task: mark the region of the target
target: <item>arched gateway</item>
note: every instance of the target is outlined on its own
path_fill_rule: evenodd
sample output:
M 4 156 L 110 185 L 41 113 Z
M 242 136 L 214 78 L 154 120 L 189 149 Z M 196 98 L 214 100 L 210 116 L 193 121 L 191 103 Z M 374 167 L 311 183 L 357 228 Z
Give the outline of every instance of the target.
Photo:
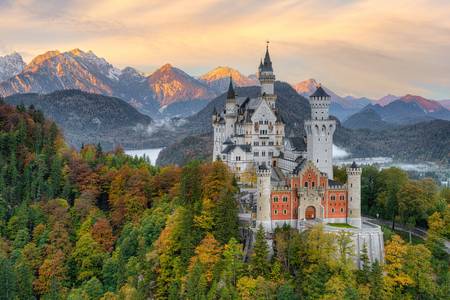
M 310 220 L 312 220 L 316 218 L 316 210 L 314 206 L 308 206 L 305 211 L 305 219 Z

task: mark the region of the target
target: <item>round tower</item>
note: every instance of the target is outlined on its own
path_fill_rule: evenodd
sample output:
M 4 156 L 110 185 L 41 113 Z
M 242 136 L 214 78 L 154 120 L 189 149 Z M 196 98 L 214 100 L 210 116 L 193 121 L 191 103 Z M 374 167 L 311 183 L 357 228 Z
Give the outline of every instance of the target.
M 347 180 L 348 197 L 347 202 L 347 223 L 353 226 L 360 228 L 362 227 L 361 214 L 361 179 L 362 169 L 357 166 L 355 162 L 351 166 L 346 169 L 348 179 Z
M 311 119 L 314 120 L 328 120 L 329 118 L 329 108 L 331 104 L 331 98 L 319 84 L 316 90 L 310 97 L 311 115 Z
M 257 196 L 256 219 L 256 227 L 259 227 L 260 223 L 263 226 L 266 232 L 272 232 L 271 219 L 271 169 L 266 167 L 267 166 L 263 164 L 257 168 L 256 174 L 257 176 Z
M 332 155 L 333 135 L 336 128 L 336 124 L 335 120 L 329 118 L 329 108 L 331 101 L 330 97 L 320 85 L 318 85 L 316 91 L 310 96 L 311 118 L 305 122 L 305 129 L 307 136 L 307 153 L 308 159 L 314 163 L 321 172 L 326 173 L 329 179 L 333 179 Z

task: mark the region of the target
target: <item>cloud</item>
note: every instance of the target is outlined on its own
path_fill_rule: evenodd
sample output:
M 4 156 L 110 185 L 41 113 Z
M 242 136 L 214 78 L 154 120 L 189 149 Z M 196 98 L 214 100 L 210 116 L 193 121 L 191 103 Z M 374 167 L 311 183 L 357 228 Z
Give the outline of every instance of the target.
M 261 0 L 231 1 L 219 0 L 174 0 L 170 1 L 118 0 L 100 0 L 96 1 L 78 0 L 67 1 L 55 0 L 42 1 L 34 0 L 6 1 L 0 0 L 0 52 L 9 49 L 31 54 L 28 58 L 50 49 L 66 50 L 77 47 L 91 50 L 119 66 L 132 65 L 148 72 L 168 61 L 191 73 L 198 74 L 219 65 L 228 65 L 239 68 L 244 73 L 254 73 L 259 59 L 263 54 L 265 41 L 270 39 L 276 77 L 293 83 L 313 76 L 339 93 L 379 97 L 389 92 L 394 94 L 419 93 L 427 97 L 438 98 L 450 98 L 450 59 L 450 3 L 444 0 L 420 1 L 399 1 L 289 0 L 277 1 Z

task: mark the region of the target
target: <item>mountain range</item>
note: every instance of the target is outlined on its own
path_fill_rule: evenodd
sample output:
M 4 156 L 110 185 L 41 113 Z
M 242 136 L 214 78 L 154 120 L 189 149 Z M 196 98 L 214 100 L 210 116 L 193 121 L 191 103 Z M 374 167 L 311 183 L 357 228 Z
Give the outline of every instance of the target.
M 14 54 L 0 58 L 0 95 L 7 96 L 19 93 L 32 93 L 47 94 L 58 90 L 77 89 L 87 92 L 110 96 L 118 97 L 126 101 L 139 110 L 155 119 L 178 116 L 185 117 L 198 111 L 206 105 L 208 101 L 222 93 L 229 76 L 235 78 L 236 85 L 250 85 L 258 83 L 253 79 L 245 76 L 233 69 L 226 67 L 219 67 L 201 76 L 196 78 L 169 64 L 164 65 L 148 76 L 131 67 L 127 67 L 121 70 L 115 67 L 104 59 L 97 56 L 91 51 L 85 52 L 79 49 L 75 49 L 66 52 L 50 51 L 36 57 L 26 66 L 19 54 Z
M 389 127 L 389 124 L 394 125 L 408 125 L 437 119 L 446 120 L 450 120 L 450 112 L 437 101 L 430 100 L 419 96 L 411 95 L 406 95 L 383 106 L 379 104 L 370 104 L 359 112 L 349 117 L 342 125 L 346 127 L 356 129 L 361 129 L 363 128 L 379 130 Z

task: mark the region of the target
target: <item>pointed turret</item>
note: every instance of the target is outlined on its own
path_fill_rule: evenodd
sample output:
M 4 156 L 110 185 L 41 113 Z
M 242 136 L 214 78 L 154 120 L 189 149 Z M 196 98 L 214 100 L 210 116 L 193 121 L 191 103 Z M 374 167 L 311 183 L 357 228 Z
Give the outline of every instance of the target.
M 272 109 L 275 109 L 276 94 L 275 96 L 274 91 L 275 76 L 273 73 L 273 69 L 268 47 L 269 42 L 267 42 L 265 55 L 263 60 L 260 63 L 259 69 L 258 76 L 261 86 L 261 95 L 263 99 L 267 102 Z
M 264 58 L 264 62 L 262 70 L 266 72 L 273 72 L 272 63 L 270 57 L 268 45 L 269 44 L 267 41 L 265 57 Z
M 233 85 L 232 78 L 230 75 L 229 89 L 228 87 L 227 96 L 227 100 L 230 99 L 235 99 L 236 96 L 235 91 Z
M 310 96 L 311 98 L 316 97 L 321 97 L 326 98 L 330 97 L 325 91 L 322 87 L 320 83 L 319 83 L 316 88 L 316 91 L 311 95 Z

